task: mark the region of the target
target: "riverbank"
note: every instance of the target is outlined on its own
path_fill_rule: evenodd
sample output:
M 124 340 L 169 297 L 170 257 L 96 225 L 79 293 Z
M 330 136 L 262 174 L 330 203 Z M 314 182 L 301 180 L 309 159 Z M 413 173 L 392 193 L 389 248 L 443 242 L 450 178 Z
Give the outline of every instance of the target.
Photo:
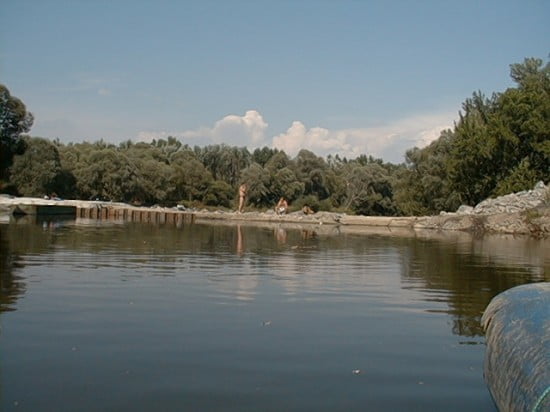
M 542 182 L 538 182 L 533 189 L 485 200 L 474 207 L 462 206 L 454 213 L 444 212 L 436 216 L 404 217 L 356 216 L 338 213 L 320 212 L 310 215 L 306 215 L 300 211 L 280 216 L 275 214 L 273 210 L 263 213 L 252 212 L 240 214 L 221 212 L 201 212 L 196 215 L 197 221 L 203 220 L 222 220 L 226 219 L 266 222 L 304 223 L 323 225 L 353 226 L 371 228 L 385 228 L 393 230 L 400 229 L 418 231 L 460 231 L 472 233 L 485 233 L 518 234 L 539 237 L 550 237 L 550 188 Z
M 485 233 L 520 234 L 541 237 L 546 237 L 550 235 L 550 207 L 544 206 L 519 212 L 476 215 L 463 215 L 456 213 L 447 213 L 437 216 L 409 217 L 394 217 L 356 216 L 338 213 L 320 212 L 310 215 L 305 215 L 300 212 L 279 216 L 272 212 L 247 212 L 242 214 L 218 211 L 214 212 L 202 211 L 195 214 L 195 221 L 226 220 L 281 223 L 351 226 L 360 226 L 373 228 L 406 229 L 418 231 L 423 230 L 448 231 L 464 231 L 474 233 Z
M 403 217 L 357 216 L 342 213 L 320 212 L 310 215 L 306 215 L 300 211 L 278 216 L 273 210 L 262 212 L 254 211 L 242 213 L 218 210 L 215 211 L 156 207 L 152 208 L 138 207 L 123 203 L 98 201 L 64 200 L 0 196 L 0 215 L 9 221 L 9 216 L 32 213 L 40 207 L 58 211 L 64 208 L 71 209 L 75 216 L 88 218 L 126 220 L 156 223 L 210 222 L 214 221 L 299 224 L 314 225 L 327 225 L 331 226 L 412 231 L 460 231 L 472 233 L 489 233 L 518 234 L 539 237 L 550 237 L 550 208 L 548 204 L 548 187 L 541 182 L 532 190 L 484 201 L 474 208 L 462 207 L 455 213 L 442 212 L 439 216 Z

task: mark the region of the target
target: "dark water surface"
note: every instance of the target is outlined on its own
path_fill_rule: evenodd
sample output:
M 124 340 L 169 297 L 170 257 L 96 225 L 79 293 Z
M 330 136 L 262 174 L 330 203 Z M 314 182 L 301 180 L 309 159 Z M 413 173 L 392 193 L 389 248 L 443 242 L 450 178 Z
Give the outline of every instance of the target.
M 495 411 L 483 379 L 484 336 L 478 322 L 490 298 L 512 286 L 550 279 L 550 241 L 508 236 L 487 236 L 477 239 L 465 234 L 423 235 L 359 234 L 326 227 L 307 228 L 278 226 L 194 225 L 179 227 L 131 224 L 104 224 L 75 221 L 34 224 L 0 224 L 0 410 L 5 411 L 246 411 L 395 411 Z

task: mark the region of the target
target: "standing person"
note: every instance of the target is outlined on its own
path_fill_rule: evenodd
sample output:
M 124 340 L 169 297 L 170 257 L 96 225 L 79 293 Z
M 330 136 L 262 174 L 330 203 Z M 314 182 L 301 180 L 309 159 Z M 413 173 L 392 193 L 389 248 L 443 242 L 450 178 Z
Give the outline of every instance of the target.
M 244 183 L 240 185 L 239 190 L 239 201 L 238 212 L 241 213 L 244 211 L 244 207 L 246 199 L 248 188 L 247 184 L 245 183 Z

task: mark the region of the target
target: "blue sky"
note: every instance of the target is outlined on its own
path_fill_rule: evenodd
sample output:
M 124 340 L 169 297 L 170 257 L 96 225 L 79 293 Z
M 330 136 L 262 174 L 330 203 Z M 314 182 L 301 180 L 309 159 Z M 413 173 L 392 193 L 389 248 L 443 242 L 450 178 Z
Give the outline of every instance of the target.
M 70 142 L 104 140 L 115 143 L 130 139 L 139 141 L 172 135 L 193 146 L 217 143 L 250 147 L 275 146 L 294 156 L 302 147 L 324 156 L 331 153 L 354 157 L 362 153 L 400 163 L 407 148 L 426 145 L 457 119 L 462 102 L 478 89 L 487 94 L 514 86 L 509 77 L 509 64 L 520 62 L 526 57 L 538 57 L 547 62 L 550 46 L 550 2 L 546 0 L 500 1 L 306 1 L 221 0 L 217 1 L 109 1 L 3 0 L 0 4 L 0 80 L 36 117 L 30 134 Z

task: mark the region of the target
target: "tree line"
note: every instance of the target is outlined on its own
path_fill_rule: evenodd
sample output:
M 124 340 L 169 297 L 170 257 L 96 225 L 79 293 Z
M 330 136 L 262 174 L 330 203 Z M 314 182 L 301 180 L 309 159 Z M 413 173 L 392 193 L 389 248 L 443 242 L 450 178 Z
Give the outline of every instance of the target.
M 455 210 L 462 204 L 474 205 L 486 198 L 532 188 L 536 181 L 550 181 L 550 64 L 536 58 L 526 58 L 523 63 L 510 65 L 510 75 L 516 86 L 488 97 L 477 91 L 463 103 L 453 128 L 441 132 L 440 137 L 425 148 L 412 148 L 406 152 L 404 164 L 392 164 L 365 154 L 353 159 L 332 155 L 323 158 L 304 148 L 293 159 L 283 151 L 267 147 L 252 150 L 223 144 L 192 147 L 173 137 L 155 140 L 150 143 L 127 141 L 116 145 L 103 141 L 65 144 L 59 141 L 27 136 L 34 119 L 20 100 L 10 94 L 8 88 L 0 84 L 0 114 L 1 140 L 0 191 L 25 196 L 41 196 L 54 193 L 63 198 L 111 200 L 146 205 L 172 206 L 177 205 L 234 208 L 238 185 L 244 181 L 249 185 L 248 200 L 250 206 L 259 209 L 273 207 L 279 197 L 287 197 L 293 210 L 307 204 L 315 210 L 337 211 L 367 215 L 423 215 Z

